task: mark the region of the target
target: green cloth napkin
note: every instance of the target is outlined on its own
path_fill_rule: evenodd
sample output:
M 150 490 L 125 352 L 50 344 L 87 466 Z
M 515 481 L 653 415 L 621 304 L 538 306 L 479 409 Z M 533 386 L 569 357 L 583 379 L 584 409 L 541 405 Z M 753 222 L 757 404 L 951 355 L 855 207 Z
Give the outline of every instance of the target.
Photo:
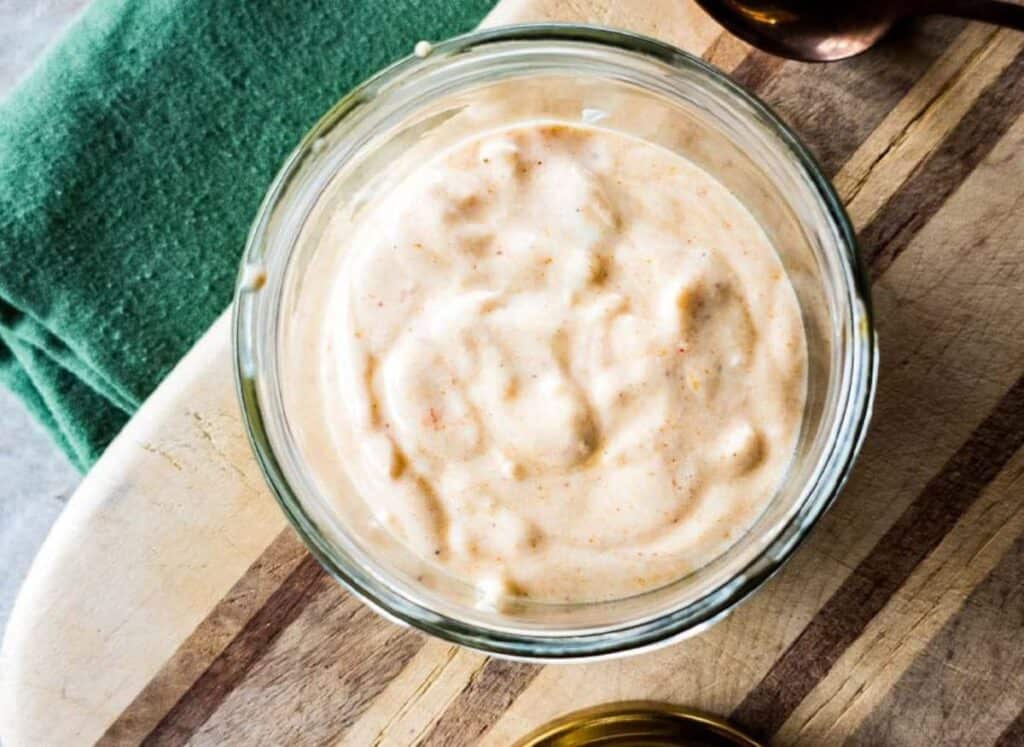
M 267 186 L 288 153 L 325 110 L 361 79 L 410 51 L 418 39 L 440 39 L 473 28 L 495 0 L 95 0 L 79 21 L 15 92 L 0 104 L 0 379 L 21 396 L 78 468 L 86 469 L 155 386 L 229 303 L 237 264 L 247 231 Z

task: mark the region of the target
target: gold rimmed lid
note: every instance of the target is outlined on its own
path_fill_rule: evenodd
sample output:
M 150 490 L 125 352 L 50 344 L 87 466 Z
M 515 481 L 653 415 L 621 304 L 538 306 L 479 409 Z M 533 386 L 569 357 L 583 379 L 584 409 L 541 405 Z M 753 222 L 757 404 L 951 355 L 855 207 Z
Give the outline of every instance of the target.
M 763 747 L 759 742 L 737 730 L 722 719 L 692 710 L 669 704 L 645 701 L 629 701 L 602 705 L 575 712 L 548 723 L 517 742 L 515 747 L 680 747 Z

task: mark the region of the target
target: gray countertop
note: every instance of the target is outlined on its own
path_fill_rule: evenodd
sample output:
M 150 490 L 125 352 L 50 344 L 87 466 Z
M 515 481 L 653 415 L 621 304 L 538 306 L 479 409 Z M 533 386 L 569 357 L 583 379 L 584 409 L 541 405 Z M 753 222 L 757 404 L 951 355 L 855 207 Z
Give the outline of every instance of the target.
M 20 402 L 6 390 L 0 388 L 0 473 L 3 477 L 3 485 L 0 489 L 0 616 L 0 628 L 6 622 L 18 588 L 26 573 L 37 549 L 81 478 L 37 424 L 32 420 Z
M 4 389 L 0 388 L 0 554 L 0 631 L 5 626 L 17 591 L 29 568 L 31 561 L 53 522 L 80 481 L 80 477 L 38 424 L 34 422 L 18 399 Z M 89 0 L 0 0 L 0 99 L 13 88 L 46 48 L 77 15 Z

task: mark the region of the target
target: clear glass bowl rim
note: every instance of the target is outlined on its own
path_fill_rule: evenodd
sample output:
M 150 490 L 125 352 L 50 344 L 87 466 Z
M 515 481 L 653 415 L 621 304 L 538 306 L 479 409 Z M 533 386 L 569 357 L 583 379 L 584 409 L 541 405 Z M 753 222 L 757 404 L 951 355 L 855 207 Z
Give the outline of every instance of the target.
M 836 420 L 838 424 L 822 467 L 809 482 L 815 484 L 792 517 L 765 549 L 734 577 L 697 600 L 656 617 L 612 629 L 578 634 L 498 631 L 438 613 L 382 585 L 362 583 L 338 558 L 289 485 L 267 433 L 257 382 L 260 372 L 246 373 L 243 361 L 255 343 L 245 322 L 255 303 L 249 268 L 260 256 L 270 217 L 295 176 L 303 159 L 316 151 L 314 143 L 362 103 L 366 89 L 412 72 L 420 61 L 410 55 L 370 77 L 335 104 L 305 136 L 282 166 L 261 204 L 244 249 L 233 305 L 232 340 L 236 389 L 247 435 L 265 480 L 291 524 L 317 560 L 335 580 L 384 617 L 448 641 L 500 657 L 537 661 L 595 659 L 634 653 L 667 644 L 702 631 L 730 612 L 779 570 L 841 490 L 862 443 L 870 418 L 876 384 L 878 359 L 869 284 L 861 266 L 855 234 L 841 202 L 813 156 L 783 121 L 766 105 L 719 70 L 691 54 L 663 42 L 630 32 L 576 24 L 523 24 L 467 33 L 433 45 L 433 54 L 454 55 L 491 44 L 511 42 L 580 42 L 599 45 L 649 58 L 684 72 L 701 74 L 725 93 L 746 104 L 781 143 L 820 201 L 839 245 L 851 312 L 847 322 L 850 350 L 841 362 L 852 371 Z

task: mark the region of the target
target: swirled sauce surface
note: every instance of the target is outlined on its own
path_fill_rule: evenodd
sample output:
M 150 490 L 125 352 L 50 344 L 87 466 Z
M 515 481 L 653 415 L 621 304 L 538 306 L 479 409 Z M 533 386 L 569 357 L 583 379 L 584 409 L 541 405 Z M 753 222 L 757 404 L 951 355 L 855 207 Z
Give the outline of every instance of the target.
M 757 222 L 731 193 L 703 170 L 674 153 L 614 132 L 565 123 L 534 122 L 469 138 L 425 163 L 365 208 L 354 230 L 325 237 L 338 259 L 318 298 L 303 300 L 315 310 L 314 386 L 302 394 L 323 419 L 330 444 L 318 452 L 338 461 L 381 523 L 426 560 L 477 586 L 489 597 L 505 594 L 555 601 L 589 601 L 627 596 L 673 581 L 721 554 L 747 530 L 771 499 L 789 464 L 800 426 L 805 397 L 806 349 L 798 303 L 775 251 Z

